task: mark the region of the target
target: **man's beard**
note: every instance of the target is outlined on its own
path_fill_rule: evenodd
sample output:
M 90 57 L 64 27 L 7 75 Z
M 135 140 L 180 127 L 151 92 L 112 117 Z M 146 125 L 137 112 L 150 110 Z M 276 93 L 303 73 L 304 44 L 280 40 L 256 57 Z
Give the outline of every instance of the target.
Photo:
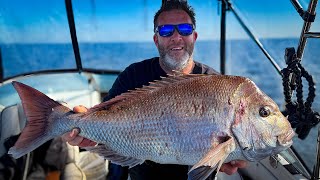
M 170 50 L 165 51 L 167 50 L 162 46 L 159 46 L 159 51 L 160 57 L 162 60 L 162 65 L 164 65 L 167 70 L 175 70 L 180 71 L 184 69 L 188 64 L 190 60 L 191 62 L 191 58 L 193 51 L 193 45 L 191 45 L 191 48 L 186 47 L 186 48 L 182 56 L 180 57 L 175 57 L 170 55 L 169 52 Z

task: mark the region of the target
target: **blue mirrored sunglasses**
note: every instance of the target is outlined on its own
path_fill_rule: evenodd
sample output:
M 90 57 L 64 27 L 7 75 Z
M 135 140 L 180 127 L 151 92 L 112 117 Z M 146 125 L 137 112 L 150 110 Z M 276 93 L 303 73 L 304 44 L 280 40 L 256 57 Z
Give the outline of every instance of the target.
M 164 37 L 168 37 L 172 36 L 175 30 L 176 28 L 178 32 L 178 33 L 183 36 L 188 36 L 192 34 L 194 29 L 194 28 L 193 24 L 190 24 L 186 23 L 184 24 L 180 24 L 176 25 L 168 24 L 158 26 L 155 30 L 155 34 L 156 33 L 158 32 L 160 36 Z

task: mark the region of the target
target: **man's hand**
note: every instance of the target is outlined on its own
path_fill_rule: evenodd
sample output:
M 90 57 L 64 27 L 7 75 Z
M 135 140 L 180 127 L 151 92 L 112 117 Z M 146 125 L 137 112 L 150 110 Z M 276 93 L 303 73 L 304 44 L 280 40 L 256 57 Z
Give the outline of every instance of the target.
M 97 143 L 85 138 L 81 136 L 78 136 L 79 132 L 79 129 L 75 128 L 76 129 L 72 129 L 72 131 L 64 134 L 63 136 L 62 134 L 62 139 L 70 144 L 70 145 L 82 147 L 93 146 L 95 146 Z M 75 106 L 73 109 L 74 112 L 79 113 L 83 113 L 87 111 L 87 108 L 81 105 L 79 106 Z
M 220 171 L 225 173 L 229 175 L 231 175 L 235 173 L 236 171 L 237 173 L 238 168 L 245 168 L 247 166 L 247 162 L 242 160 L 234 160 L 236 161 L 232 161 L 228 163 L 223 164 L 220 169 Z

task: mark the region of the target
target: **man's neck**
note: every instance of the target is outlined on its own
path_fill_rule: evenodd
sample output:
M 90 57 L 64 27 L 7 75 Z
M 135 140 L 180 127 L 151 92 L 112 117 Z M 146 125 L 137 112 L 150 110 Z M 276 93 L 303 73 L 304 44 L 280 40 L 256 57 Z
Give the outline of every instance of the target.
M 193 69 L 195 64 L 193 60 L 191 60 L 193 59 L 189 60 L 187 66 L 181 70 L 178 71 L 181 72 L 185 74 L 189 74 L 191 73 Z M 162 61 L 160 59 L 160 67 L 168 74 L 172 74 L 175 69 L 168 68 L 168 67 L 164 65 Z

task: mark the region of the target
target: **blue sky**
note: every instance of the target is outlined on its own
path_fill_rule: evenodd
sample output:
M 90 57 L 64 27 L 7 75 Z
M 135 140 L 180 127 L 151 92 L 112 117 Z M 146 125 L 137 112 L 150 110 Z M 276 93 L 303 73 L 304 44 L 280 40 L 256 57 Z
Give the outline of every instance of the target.
M 125 0 L 121 1 L 103 0 L 79 0 L 73 2 L 77 32 L 80 41 L 88 42 L 127 41 L 152 41 L 153 31 L 153 15 L 161 4 L 161 0 Z M 37 0 L 0 0 L 0 42 L 69 42 L 70 38 L 65 9 L 64 4 L 64 0 L 53 0 L 49 1 Z M 303 23 L 301 19 L 294 9 L 289 0 L 272 0 L 264 1 L 242 0 L 233 0 L 233 4 L 237 7 L 247 23 L 258 37 L 267 38 L 292 37 L 299 37 Z M 220 35 L 220 23 L 219 2 L 216 0 L 191 0 L 187 1 L 194 7 L 197 15 L 197 29 L 200 40 L 218 39 Z M 247 36 L 236 21 L 232 14 L 228 12 L 227 19 L 228 37 L 239 39 L 247 38 Z M 314 23 L 313 28 L 316 32 L 320 30 L 320 23 Z M 307 6 L 307 0 L 298 1 L 306 8 Z

